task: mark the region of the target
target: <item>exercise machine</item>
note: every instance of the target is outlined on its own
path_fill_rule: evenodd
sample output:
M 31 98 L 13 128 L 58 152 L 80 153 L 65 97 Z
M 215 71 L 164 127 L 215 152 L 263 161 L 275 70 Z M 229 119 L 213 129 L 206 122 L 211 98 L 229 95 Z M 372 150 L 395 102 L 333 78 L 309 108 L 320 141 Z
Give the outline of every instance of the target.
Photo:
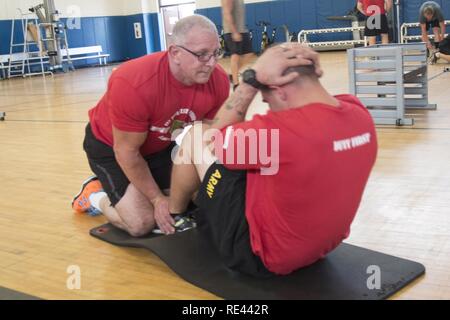
M 264 21 L 259 21 L 259 22 L 255 24 L 259 27 L 262 27 L 262 36 L 260 46 L 260 53 L 262 53 L 273 43 L 273 39 L 275 35 L 276 29 L 273 29 L 272 34 L 272 38 L 269 37 L 268 32 L 268 26 L 272 25 L 268 22 Z
M 62 70 L 67 72 L 67 66 L 63 65 L 63 58 L 62 49 L 65 49 L 67 55 L 68 67 L 74 69 L 70 56 L 68 53 L 68 44 L 66 30 L 66 26 L 61 22 L 58 10 L 56 10 L 54 0 L 44 0 L 42 4 L 30 8 L 29 11 L 36 14 L 39 20 L 38 28 L 38 32 L 42 32 L 45 37 L 41 39 L 43 48 L 45 49 L 49 59 L 50 71 Z
M 289 42 L 296 41 L 296 33 L 294 32 L 291 33 L 287 25 L 283 25 L 279 27 L 273 27 L 270 37 L 268 32 L 268 28 L 271 24 L 265 21 L 259 21 L 256 25 L 263 28 L 261 34 L 260 53 L 263 53 L 266 49 L 272 45 L 277 42 Z M 282 33 L 282 38 L 278 39 L 279 33 Z

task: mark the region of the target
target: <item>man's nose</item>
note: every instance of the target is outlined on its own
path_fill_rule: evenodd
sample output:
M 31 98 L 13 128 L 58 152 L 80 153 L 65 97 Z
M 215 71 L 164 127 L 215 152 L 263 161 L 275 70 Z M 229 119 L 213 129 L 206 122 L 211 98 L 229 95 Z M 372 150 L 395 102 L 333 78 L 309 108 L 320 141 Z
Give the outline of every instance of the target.
M 217 58 L 213 55 L 213 57 L 212 55 L 206 64 L 208 66 L 214 67 L 217 63 L 218 62 Z

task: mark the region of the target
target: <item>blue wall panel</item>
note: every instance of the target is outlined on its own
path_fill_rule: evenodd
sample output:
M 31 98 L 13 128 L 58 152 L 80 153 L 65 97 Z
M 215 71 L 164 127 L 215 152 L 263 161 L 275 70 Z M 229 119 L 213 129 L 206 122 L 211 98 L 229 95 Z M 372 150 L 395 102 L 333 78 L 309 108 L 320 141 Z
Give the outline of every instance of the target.
M 281 27 L 282 25 L 286 24 L 285 13 L 285 3 L 282 1 L 276 1 L 278 2 L 274 2 L 270 3 L 269 12 L 269 17 L 268 22 L 270 22 L 272 28 L 278 28 L 276 29 L 275 38 L 274 42 L 280 42 L 284 41 L 285 37 L 284 36 L 284 32 Z
M 100 17 L 96 19 L 94 19 L 95 41 L 96 45 L 101 45 L 104 50 L 108 52 L 110 52 L 109 43 L 107 35 L 106 22 L 106 18 L 104 17 Z
M 9 53 L 9 49 L 11 26 L 11 21 L 7 20 L 0 20 L 0 55 L 6 54 Z
M 156 52 L 161 50 L 160 37 L 159 32 L 159 28 L 158 15 L 155 13 L 150 13 L 148 14 L 144 14 L 143 18 L 144 22 L 146 38 L 147 53 Z
M 105 24 L 107 40 L 109 46 L 108 51 L 104 51 L 110 54 L 109 62 L 113 62 L 122 61 L 126 58 L 126 47 L 121 39 L 125 39 L 125 17 L 121 16 L 114 16 L 110 17 L 105 17 Z
M 69 47 L 83 47 L 84 45 L 83 29 L 81 28 L 79 29 L 70 29 L 66 30 L 68 41 Z
M 126 19 L 125 35 L 127 48 L 128 48 L 127 53 L 127 59 L 133 59 L 147 54 L 146 42 L 145 37 L 144 19 L 143 14 L 136 14 L 138 15 L 127 16 Z M 137 22 L 141 23 L 142 31 L 143 35 L 142 39 L 135 39 L 134 32 L 134 23 Z
M 442 0 L 441 2 L 441 6 L 445 15 L 445 18 L 448 20 L 450 20 L 450 0 Z
M 221 25 L 222 25 L 222 17 L 221 8 L 219 7 L 215 7 L 217 8 L 213 8 L 207 9 L 208 17 L 210 17 L 211 20 L 216 22 L 216 21 L 221 23 L 217 23 Z
M 77 29 L 67 29 L 68 44 L 70 48 L 101 45 L 104 53 L 110 54 L 109 62 L 118 62 L 142 56 L 146 54 L 161 50 L 158 21 L 158 16 L 155 12 L 151 14 L 141 14 L 130 16 L 87 17 L 83 17 L 80 22 L 81 28 Z M 0 20 L 0 54 L 9 54 L 10 44 L 11 20 Z M 135 39 L 134 34 L 134 22 L 138 22 L 142 23 L 143 39 Z M 19 21 L 16 22 L 15 42 L 23 41 L 23 34 L 21 30 L 21 25 Z M 98 59 L 91 59 L 89 60 L 79 60 L 74 62 L 76 67 L 98 63 Z M 16 48 L 16 51 L 22 51 L 24 48 Z M 65 22 L 64 18 L 61 22 Z

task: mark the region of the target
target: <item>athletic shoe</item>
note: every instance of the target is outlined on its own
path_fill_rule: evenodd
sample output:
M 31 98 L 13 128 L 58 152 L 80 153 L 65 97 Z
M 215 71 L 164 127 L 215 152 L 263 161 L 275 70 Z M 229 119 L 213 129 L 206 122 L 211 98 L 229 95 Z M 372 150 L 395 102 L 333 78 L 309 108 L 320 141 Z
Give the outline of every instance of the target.
M 90 202 L 89 197 L 94 193 L 102 192 L 103 190 L 102 186 L 100 182 L 96 176 L 92 176 L 86 180 L 82 185 L 80 192 L 75 196 L 72 202 L 72 207 L 75 212 L 80 213 L 87 213 L 92 216 L 97 216 L 103 214 L 99 210 L 93 207 Z
M 428 63 L 432 65 L 436 64 L 436 63 L 438 59 L 437 55 L 437 51 L 432 51 L 434 50 L 430 51 L 430 55 L 428 59 Z
M 184 215 L 178 215 L 174 216 L 175 224 L 174 223 L 175 232 L 181 232 L 186 231 L 190 229 L 192 229 L 196 227 L 196 223 L 194 219 L 187 214 L 182 214 Z M 159 228 L 157 225 L 153 230 L 152 233 L 162 235 L 160 234 L 164 234 Z

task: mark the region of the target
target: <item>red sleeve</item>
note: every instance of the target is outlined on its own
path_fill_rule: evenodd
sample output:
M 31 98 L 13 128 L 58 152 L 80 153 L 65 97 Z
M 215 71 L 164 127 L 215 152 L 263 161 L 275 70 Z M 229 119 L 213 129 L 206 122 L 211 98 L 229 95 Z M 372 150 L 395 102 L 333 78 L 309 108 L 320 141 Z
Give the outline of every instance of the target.
M 108 111 L 113 126 L 120 130 L 128 132 L 147 132 L 150 124 L 149 107 L 141 98 L 133 87 L 125 80 L 120 78 L 110 80 L 112 81 L 108 90 Z
M 215 106 L 205 115 L 205 119 L 213 120 L 217 113 L 223 105 L 229 96 L 230 90 L 230 83 L 227 75 L 225 71 L 219 66 L 217 73 L 218 73 L 217 79 L 217 83 L 214 87 L 214 91 L 217 98 Z
M 265 116 L 255 116 L 253 120 L 232 125 L 223 129 L 215 136 L 215 153 L 223 165 L 231 170 L 255 170 L 263 168 L 268 168 L 272 167 L 274 161 L 279 162 L 279 130 L 270 127 L 267 123 Z

